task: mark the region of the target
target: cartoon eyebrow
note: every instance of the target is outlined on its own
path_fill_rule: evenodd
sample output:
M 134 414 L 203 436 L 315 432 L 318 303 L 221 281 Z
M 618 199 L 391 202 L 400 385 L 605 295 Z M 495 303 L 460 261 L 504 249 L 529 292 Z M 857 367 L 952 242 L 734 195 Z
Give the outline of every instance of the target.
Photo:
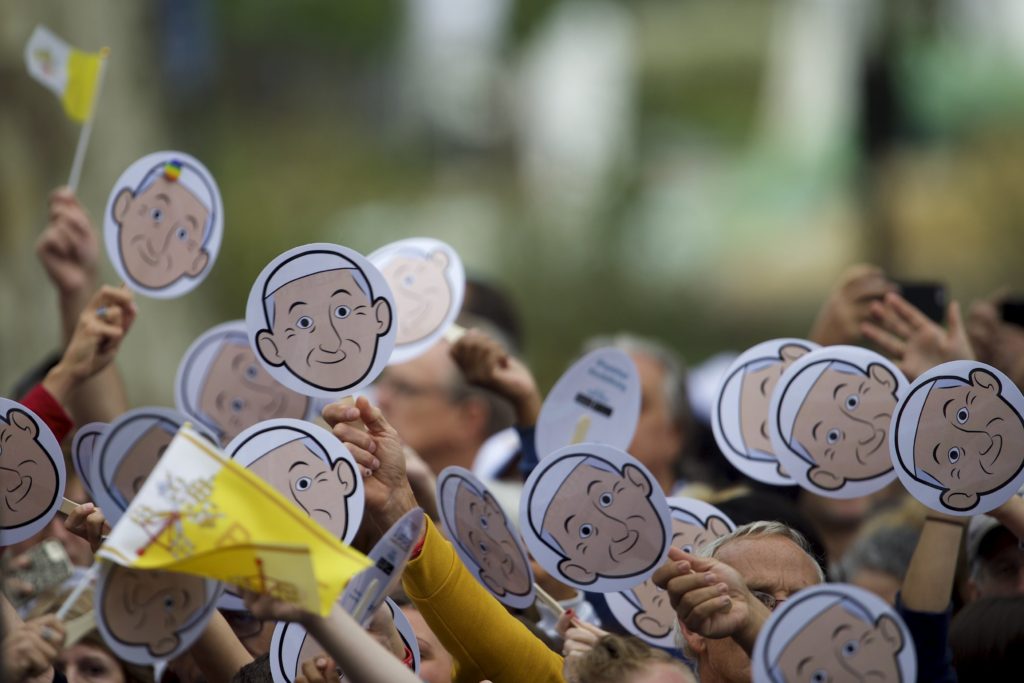
M 813 657 L 809 656 L 804 658 L 798 663 L 797 667 L 797 671 L 798 675 L 802 675 L 802 670 L 805 665 L 812 661 Z
M 949 405 L 954 402 L 955 398 L 952 398 L 948 400 L 943 404 L 942 411 L 944 418 L 948 419 L 948 416 L 946 412 Z
M 158 200 L 162 201 L 167 204 L 170 204 L 170 200 L 168 196 L 164 193 L 160 193 L 155 196 L 156 201 L 157 200 Z
M 309 305 L 305 302 L 300 300 L 295 302 L 289 306 L 288 311 L 290 314 L 294 308 L 300 305 Z
M 587 486 L 587 487 L 586 491 L 588 495 L 590 494 L 592 487 L 601 483 L 600 480 L 592 480 Z
M 351 296 L 351 291 L 350 293 L 347 289 L 341 288 L 338 289 L 331 293 L 330 297 L 332 297 L 340 293 L 343 293 Z
M 304 466 L 308 467 L 310 465 L 306 462 L 301 460 L 295 462 L 290 466 L 288 471 L 291 472 L 291 470 L 298 466 Z
M 766 389 L 769 379 L 768 377 L 764 377 L 759 385 L 759 390 L 762 395 L 765 396 L 767 395 Z
M 198 222 L 197 220 L 194 216 L 190 215 L 186 215 L 186 220 L 191 223 L 192 227 L 194 228 L 198 228 Z
M 936 443 L 935 447 L 933 449 L 932 453 L 932 457 L 936 464 L 941 464 L 938 459 L 937 456 L 937 452 L 940 444 Z
M 822 423 L 822 421 L 818 421 L 812 428 L 812 438 L 816 441 L 818 440 L 817 431 L 818 429 Z
M 858 391 L 859 393 L 863 393 L 865 394 L 869 392 L 871 388 L 869 384 L 866 388 L 865 386 L 866 382 L 862 381 L 858 387 Z
M 852 628 L 849 624 L 845 624 L 837 627 L 832 633 L 832 637 L 833 639 L 842 632 L 846 630 L 850 630 Z
M 833 392 L 833 399 L 836 399 L 838 394 L 841 390 L 847 386 L 847 383 L 843 383 L 836 386 Z
M 569 524 L 572 519 L 574 519 L 575 515 L 576 514 L 573 514 L 566 518 L 565 522 L 564 523 L 564 528 L 567 533 L 569 532 Z
M 974 402 L 977 397 L 977 394 L 973 392 L 969 392 L 967 397 L 967 401 L 966 401 L 969 405 L 973 405 Z

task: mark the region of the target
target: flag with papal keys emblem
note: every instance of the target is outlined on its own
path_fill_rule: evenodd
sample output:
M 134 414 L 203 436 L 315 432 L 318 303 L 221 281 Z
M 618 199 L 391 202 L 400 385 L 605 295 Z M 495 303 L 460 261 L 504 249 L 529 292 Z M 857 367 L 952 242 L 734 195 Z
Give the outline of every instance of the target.
M 104 51 L 93 53 L 78 50 L 41 25 L 36 27 L 25 48 L 25 59 L 28 71 L 32 77 L 54 93 L 61 101 L 67 116 L 78 123 L 83 123 L 90 117 L 98 87 Z
M 326 616 L 349 579 L 372 564 L 366 556 L 341 542 L 261 479 L 225 456 L 188 425 L 181 428 L 142 487 L 99 550 L 97 556 L 120 565 L 143 569 L 161 569 L 218 579 L 255 592 L 266 593 Z

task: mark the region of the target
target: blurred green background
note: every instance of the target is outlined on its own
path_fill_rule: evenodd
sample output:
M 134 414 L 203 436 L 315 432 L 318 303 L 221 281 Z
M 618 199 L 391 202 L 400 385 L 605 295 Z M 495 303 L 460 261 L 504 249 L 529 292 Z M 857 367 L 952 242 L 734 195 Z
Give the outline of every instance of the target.
M 864 259 L 882 265 L 896 278 L 941 280 L 964 302 L 1004 284 L 1021 290 L 1020 261 L 1024 238 L 1024 4 L 1015 1 L 827 0 L 408 0 L 401 2 L 174 0 L 128 3 L 111 0 L 37 0 L 0 5 L 0 386 L 6 388 L 59 341 L 55 297 L 34 257 L 34 242 L 45 224 L 47 192 L 66 181 L 78 132 L 52 95 L 28 77 L 21 52 L 35 24 L 43 23 L 81 50 L 113 49 L 79 193 L 98 228 L 113 181 L 135 159 L 158 149 L 181 149 L 201 159 L 216 175 L 225 203 L 226 234 L 217 264 L 204 285 L 178 301 L 141 300 L 141 316 L 121 357 L 134 404 L 171 404 L 173 371 L 189 342 L 209 326 L 242 315 L 249 286 L 261 268 L 279 252 L 309 241 L 334 241 L 366 252 L 398 238 L 425 234 L 448 241 L 460 252 L 469 271 L 508 289 L 525 319 L 525 354 L 546 388 L 590 334 L 627 330 L 665 338 L 694 363 L 722 349 L 741 349 L 770 336 L 805 335 L 818 305 L 844 266 Z

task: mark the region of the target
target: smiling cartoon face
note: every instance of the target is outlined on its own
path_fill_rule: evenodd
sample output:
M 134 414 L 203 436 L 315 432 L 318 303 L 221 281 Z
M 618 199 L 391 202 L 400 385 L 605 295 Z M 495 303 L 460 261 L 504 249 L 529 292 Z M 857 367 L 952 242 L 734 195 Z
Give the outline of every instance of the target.
M 331 469 L 321 457 L 312 452 L 302 437 L 280 445 L 256 460 L 248 468 L 269 483 L 285 497 L 340 540 L 344 539 L 348 530 L 349 515 L 348 500 L 355 490 L 356 483 L 355 472 L 351 464 L 343 458 L 339 458 Z
M 453 294 L 447 278 L 448 256 L 444 251 L 436 250 L 422 256 L 400 254 L 390 260 L 381 271 L 392 290 L 397 310 L 397 331 L 396 344 L 409 344 L 425 338 L 436 331 L 449 314 L 453 301 Z
M 901 683 L 902 676 L 897 656 L 903 646 L 903 635 L 899 626 L 891 616 L 884 614 L 873 624 L 856 615 L 840 602 L 821 612 L 801 629 L 782 650 L 777 663 L 777 680 L 794 681 L 819 681 L 860 683 L 870 681 L 881 683 Z
M 532 580 L 527 560 L 506 523 L 506 519 L 498 504 L 488 491 L 482 496 L 463 480 L 459 480 L 455 498 L 454 522 L 456 539 L 460 546 L 478 564 L 480 580 L 496 595 L 503 596 L 510 592 L 516 595 L 530 594 Z
M 174 437 L 174 433 L 162 424 L 158 423 L 148 428 L 129 448 L 118 464 L 113 476 L 112 484 L 122 497 L 125 503 L 130 503 L 141 488 Z
M 740 389 L 740 431 L 746 451 L 757 451 L 765 453 L 773 453 L 768 428 L 768 419 L 772 393 L 782 374 L 794 361 L 807 353 L 807 348 L 794 344 L 786 344 L 779 349 L 779 362 L 757 363 L 757 367 L 745 370 Z
M 48 512 L 55 502 L 59 485 L 59 475 L 55 464 L 38 440 L 39 429 L 36 423 L 26 412 L 12 408 L 5 418 L 0 418 L 0 494 L 3 503 L 0 509 L 0 528 L 11 529 L 33 522 Z
M 202 414 L 213 422 L 224 443 L 228 443 L 243 430 L 259 422 L 273 418 L 286 417 L 301 419 L 308 409 L 309 399 L 281 385 L 268 374 L 259 363 L 248 345 L 239 343 L 229 342 L 223 344 L 212 361 L 201 389 L 198 406 Z
M 1024 421 L 1000 393 L 1001 385 L 996 377 L 982 368 L 970 372 L 969 381 L 951 381 L 952 386 L 931 385 L 922 409 L 913 449 L 915 467 L 937 481 L 943 489 L 941 500 L 948 507 L 955 510 L 967 510 L 976 506 L 980 495 L 1002 487 L 1013 481 L 1024 465 Z
M 543 517 L 542 530 L 537 534 L 551 547 L 564 557 L 558 567 L 567 578 L 581 584 L 589 584 L 601 577 L 627 577 L 642 573 L 658 562 L 664 550 L 661 519 L 650 499 L 652 484 L 640 469 L 627 463 L 620 473 L 599 468 L 585 462 L 574 468 L 555 493 Z
M 821 488 L 831 490 L 840 488 L 849 480 L 866 480 L 885 474 L 893 468 L 886 445 L 891 418 L 897 402 L 897 379 L 889 369 L 882 365 L 874 363 L 868 366 L 867 373 L 838 370 L 831 365 L 821 372 L 804 399 L 794 420 L 792 447 L 813 463 L 807 474 L 809 480 Z
M 184 183 L 160 175 L 150 184 L 137 193 L 126 187 L 120 191 L 113 204 L 113 216 L 119 227 L 118 243 L 121 260 L 129 276 L 142 286 L 153 289 L 168 287 L 183 277 L 198 277 L 210 262 L 210 255 L 204 246 L 211 208 L 187 188 Z
M 154 658 L 164 657 L 173 652 L 181 642 L 181 631 L 192 622 L 199 612 L 205 609 L 207 600 L 206 580 L 200 577 L 155 570 L 134 570 L 115 565 L 111 569 L 105 586 L 101 608 L 107 628 L 116 639 L 128 645 L 144 645 Z
M 257 347 L 262 358 L 272 366 L 284 366 L 294 375 L 309 385 L 328 391 L 344 391 L 362 382 L 375 364 L 379 339 L 389 331 L 392 321 L 391 304 L 384 298 L 372 299 L 365 277 L 357 267 L 321 271 L 296 278 L 271 291 L 264 300 L 267 328 L 257 333 Z

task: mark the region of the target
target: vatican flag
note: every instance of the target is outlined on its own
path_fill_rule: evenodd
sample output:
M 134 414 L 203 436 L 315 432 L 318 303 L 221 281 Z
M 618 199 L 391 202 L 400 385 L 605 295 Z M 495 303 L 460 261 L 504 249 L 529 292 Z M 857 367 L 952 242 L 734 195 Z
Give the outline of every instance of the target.
M 161 569 L 213 578 L 249 590 L 272 595 L 325 616 L 349 580 L 372 563 L 365 556 L 333 536 L 256 475 L 231 460 L 195 432 L 188 424 L 181 428 L 142 487 L 99 550 L 97 556 L 124 566 L 143 569 Z
M 46 28 L 40 25 L 36 27 L 25 48 L 25 61 L 30 75 L 60 98 L 67 116 L 78 123 L 83 123 L 90 118 L 93 108 L 93 103 L 99 87 L 102 64 L 106 54 L 106 49 L 96 53 L 84 52 L 74 48 Z

